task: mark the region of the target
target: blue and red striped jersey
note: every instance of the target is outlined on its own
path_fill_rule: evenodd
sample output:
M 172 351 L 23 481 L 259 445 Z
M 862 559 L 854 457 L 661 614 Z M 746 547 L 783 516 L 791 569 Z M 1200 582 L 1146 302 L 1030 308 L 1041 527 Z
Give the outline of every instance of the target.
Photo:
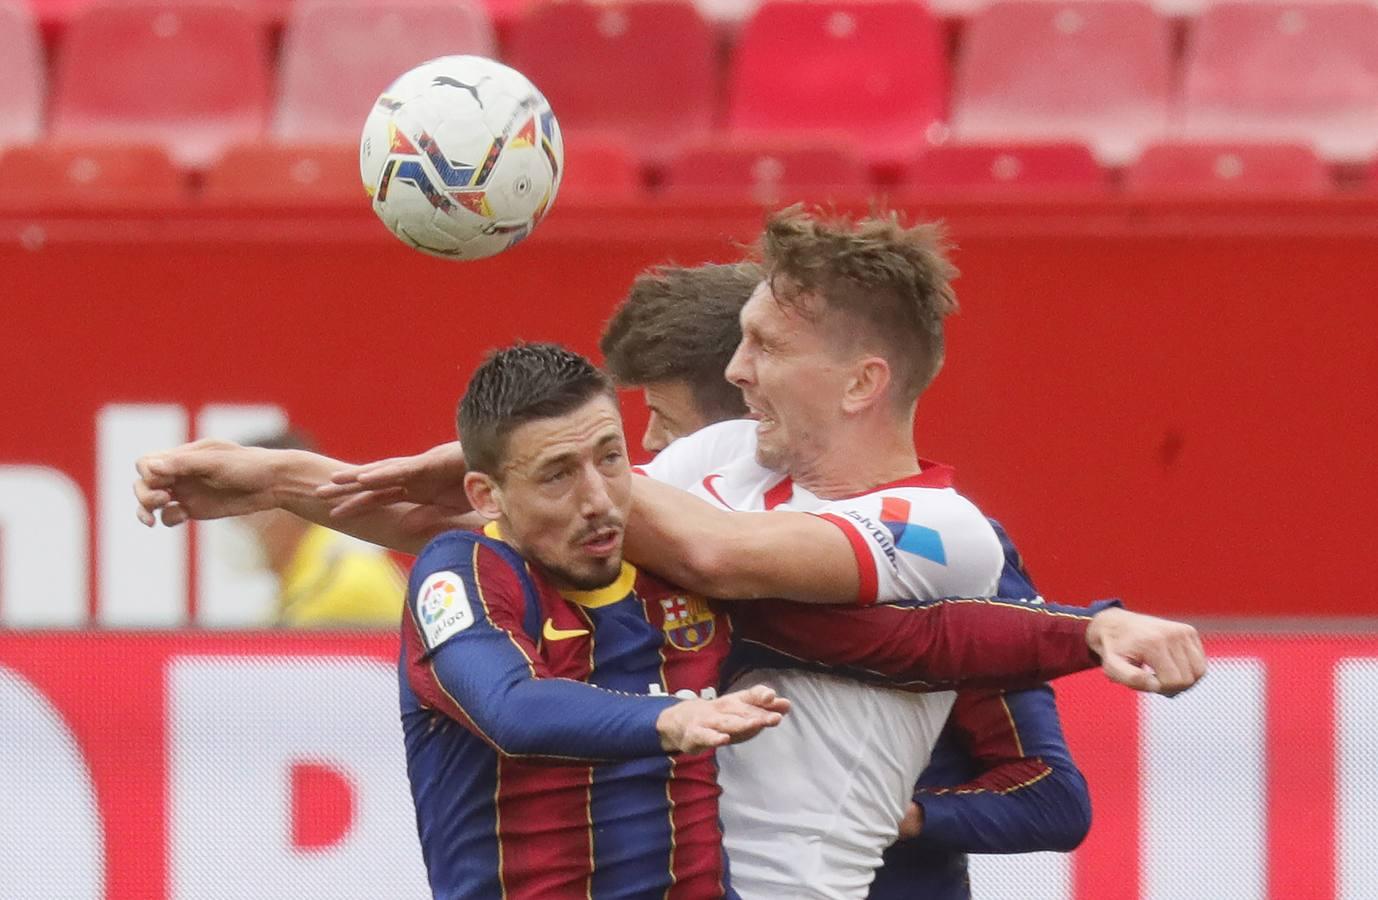
M 614 585 L 592 592 L 560 592 L 502 541 L 473 533 L 452 531 L 431 542 L 418 558 L 410 580 L 400 663 L 401 707 L 409 773 L 429 882 L 436 898 L 507 898 L 513 900 L 646 897 L 701 898 L 731 896 L 721 839 L 715 764 L 711 754 L 668 756 L 660 747 L 654 720 L 677 692 L 713 695 L 730 639 L 729 621 L 704 602 L 626 564 Z

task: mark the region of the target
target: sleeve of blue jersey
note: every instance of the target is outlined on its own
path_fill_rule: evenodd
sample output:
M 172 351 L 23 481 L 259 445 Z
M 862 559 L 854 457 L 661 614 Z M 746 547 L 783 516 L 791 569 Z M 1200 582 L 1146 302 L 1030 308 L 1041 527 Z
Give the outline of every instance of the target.
M 550 676 L 537 656 L 533 639 L 504 623 L 522 621 L 526 596 L 511 596 L 511 583 L 483 584 L 475 566 L 481 540 L 470 533 L 452 532 L 433 541 L 419 556 L 412 574 L 408 602 L 420 621 L 417 591 L 434 574 L 452 572 L 463 586 L 461 602 L 469 604 L 470 623 L 446 636 L 429 653 L 429 668 L 441 688 L 468 719 L 471 728 L 504 755 L 578 761 L 613 760 L 663 755 L 655 722 L 662 710 L 676 701 L 670 698 L 629 695 L 605 690 L 580 681 Z M 493 613 L 502 608 L 507 613 L 497 622 Z
M 1005 693 L 1005 703 L 1025 757 L 1020 761 L 1027 772 L 1027 761 L 1037 761 L 1046 767 L 1042 772 L 1000 791 L 983 788 L 978 782 L 942 793 L 916 792 L 915 800 L 924 810 L 924 827 L 914 849 L 939 847 L 961 853 L 1016 853 L 1049 850 L 1068 852 L 1081 843 L 1090 827 L 1090 799 L 1086 781 L 1075 764 L 1063 735 L 1052 688 L 1046 686 Z M 1014 543 L 1000 523 L 990 520 L 1004 551 L 1005 561 L 998 592 L 1002 598 L 1039 598 L 1039 594 Z M 1091 612 L 1119 603 L 1105 600 L 1092 606 Z
M 966 853 L 1019 853 L 1049 850 L 1067 852 L 1078 847 L 1090 829 L 1091 809 L 1087 783 L 1073 760 L 1062 733 L 1052 690 L 1045 687 L 1006 694 L 1005 699 L 1026 757 L 1018 761 L 1027 770 L 1028 761 L 1040 762 L 1045 768 L 1024 781 L 999 790 L 982 787 L 979 782 L 938 793 L 920 790 L 913 799 L 923 808 L 923 826 L 919 837 L 911 842 L 916 849 L 936 847 Z M 981 778 L 988 778 L 993 772 L 988 769 Z

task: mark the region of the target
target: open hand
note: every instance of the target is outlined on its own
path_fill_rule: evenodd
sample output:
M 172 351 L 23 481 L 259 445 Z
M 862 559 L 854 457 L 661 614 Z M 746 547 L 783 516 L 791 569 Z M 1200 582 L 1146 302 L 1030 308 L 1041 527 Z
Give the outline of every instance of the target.
M 467 470 L 460 442 L 449 442 L 416 455 L 390 458 L 342 469 L 333 473 L 330 483 L 316 488 L 316 497 L 332 504 L 331 517 L 344 518 L 404 500 L 432 508 L 436 516 L 450 516 L 470 511 L 470 505 L 464 492 L 463 481 Z
M 758 685 L 712 700 L 695 699 L 680 701 L 661 712 L 656 722 L 662 747 L 669 752 L 696 753 L 752 738 L 766 728 L 778 725 L 789 709 L 789 701 L 776 696 L 775 690 L 763 685 Z

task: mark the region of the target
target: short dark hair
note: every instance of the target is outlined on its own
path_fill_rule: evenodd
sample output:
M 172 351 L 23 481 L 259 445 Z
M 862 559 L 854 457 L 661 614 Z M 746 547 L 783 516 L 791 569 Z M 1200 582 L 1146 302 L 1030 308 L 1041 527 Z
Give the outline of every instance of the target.
M 764 276 L 760 266 L 748 262 L 733 264 L 707 264 L 694 267 L 660 266 L 637 276 L 627 296 L 606 325 L 600 344 L 609 372 L 622 385 L 643 385 L 672 380 L 688 382 L 698 411 L 711 421 L 740 417 L 747 411 L 739 388 L 727 382 L 723 374 L 740 341 L 740 311 Z
M 526 422 L 568 414 L 601 393 L 615 400 L 615 391 L 608 376 L 582 355 L 553 343 L 520 343 L 491 353 L 473 374 L 458 407 L 457 423 L 468 468 L 495 477 L 500 475 L 506 451 L 506 439 L 513 430 Z
M 938 374 L 945 355 L 943 319 L 957 311 L 957 300 L 950 282 L 959 274 L 947 257 L 949 247 L 942 224 L 932 222 L 906 227 L 893 211 L 857 220 L 813 212 L 797 205 L 771 215 L 761 240 L 761 251 L 775 299 L 801 310 L 803 298 L 820 296 L 828 311 L 839 311 L 854 318 L 881 347 L 895 374 L 901 397 L 914 401 Z

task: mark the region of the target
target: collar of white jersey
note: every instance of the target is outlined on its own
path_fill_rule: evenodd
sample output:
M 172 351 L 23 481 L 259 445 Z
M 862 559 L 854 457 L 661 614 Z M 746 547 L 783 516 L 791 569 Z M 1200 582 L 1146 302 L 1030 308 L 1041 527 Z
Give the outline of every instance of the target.
M 955 468 L 951 466 L 923 458 L 918 458 L 920 471 L 912 475 L 841 497 L 828 498 L 834 500 L 843 500 L 896 488 L 911 487 L 938 489 L 952 488 L 955 483 Z

